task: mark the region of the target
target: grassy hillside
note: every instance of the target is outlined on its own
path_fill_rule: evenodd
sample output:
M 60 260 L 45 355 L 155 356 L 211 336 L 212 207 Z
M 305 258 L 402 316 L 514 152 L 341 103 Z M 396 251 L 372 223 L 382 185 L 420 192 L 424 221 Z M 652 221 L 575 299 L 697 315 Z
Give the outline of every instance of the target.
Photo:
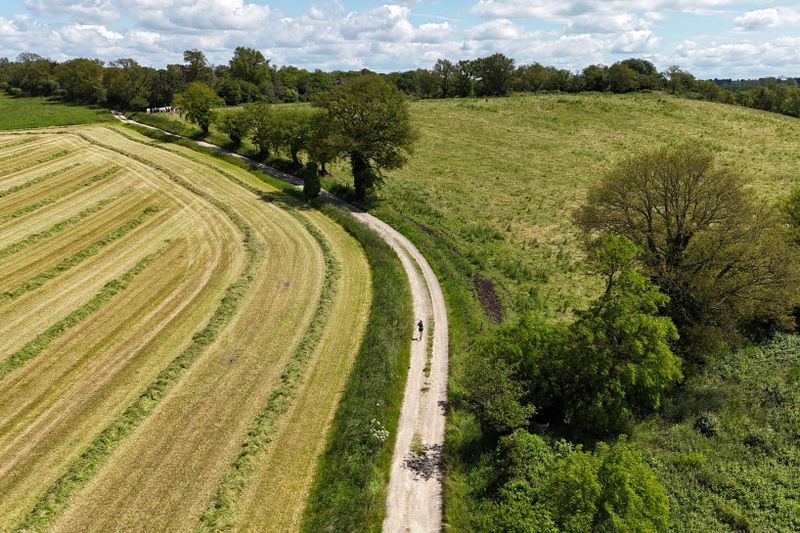
M 570 211 L 582 201 L 587 187 L 627 153 L 655 144 L 697 139 L 718 151 L 719 161 L 734 164 L 753 184 L 756 193 L 770 200 L 781 197 L 792 184 L 800 184 L 800 121 L 783 116 L 726 105 L 681 99 L 659 94 L 612 95 L 582 94 L 578 95 L 525 95 L 499 99 L 417 101 L 411 110 L 421 134 L 416 152 L 406 167 L 391 174 L 380 194 L 384 200 L 377 214 L 411 217 L 413 222 L 436 231 L 453 253 L 466 256 L 476 269 L 497 282 L 503 302 L 522 306 L 533 292 L 544 307 L 557 315 L 583 300 L 587 284 L 572 268 L 577 252 L 575 231 L 570 221 Z
M 90 107 L 63 103 L 55 100 L 42 97 L 30 98 L 13 98 L 0 94 L 0 130 L 57 126 L 102 122 L 113 120 L 109 110 L 96 107 Z

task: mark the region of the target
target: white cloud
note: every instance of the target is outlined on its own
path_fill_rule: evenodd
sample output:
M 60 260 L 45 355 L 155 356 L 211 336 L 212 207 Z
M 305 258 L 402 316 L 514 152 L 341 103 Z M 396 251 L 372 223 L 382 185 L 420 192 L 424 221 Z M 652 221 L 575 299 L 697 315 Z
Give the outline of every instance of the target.
M 485 40 L 512 40 L 519 39 L 525 36 L 527 32 L 523 27 L 515 24 L 507 19 L 497 19 L 481 24 L 471 29 L 469 33 L 471 39 L 480 41 Z
M 789 8 L 783 7 L 762 9 L 747 12 L 738 17 L 734 20 L 735 28 L 740 31 L 753 31 L 780 26 L 796 25 L 800 24 L 800 6 Z
M 32 11 L 40 15 L 47 17 L 55 15 L 67 15 L 73 17 L 77 23 L 93 23 L 108 22 L 118 18 L 119 12 L 113 4 L 111 0 L 25 0 L 25 6 Z
M 633 30 L 624 33 L 617 38 L 611 50 L 612 52 L 622 54 L 637 54 L 651 52 L 657 47 L 660 41 L 658 37 L 653 34 L 650 30 Z

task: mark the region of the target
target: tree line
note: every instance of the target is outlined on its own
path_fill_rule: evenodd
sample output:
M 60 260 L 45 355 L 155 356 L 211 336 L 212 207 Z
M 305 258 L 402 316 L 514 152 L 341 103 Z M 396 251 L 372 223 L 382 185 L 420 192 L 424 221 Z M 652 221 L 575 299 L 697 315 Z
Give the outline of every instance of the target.
M 238 46 L 227 64 L 212 65 L 201 50 L 185 50 L 182 64 L 171 64 L 161 69 L 144 66 L 127 57 L 106 63 L 97 59 L 79 58 L 59 63 L 30 52 L 21 53 L 14 62 L 0 57 L 0 88 L 12 95 L 39 96 L 58 96 L 74 102 L 105 105 L 128 110 L 139 110 L 170 105 L 175 94 L 182 93 L 192 82 L 202 82 L 212 87 L 226 105 L 237 105 L 254 101 L 280 102 L 312 101 L 315 96 L 362 74 L 369 73 L 379 75 L 406 95 L 418 98 L 441 98 L 483 96 L 503 96 L 513 92 L 575 92 L 592 91 L 622 93 L 641 91 L 664 90 L 673 94 L 750 107 L 800 117 L 800 91 L 797 78 L 763 78 L 759 80 L 701 80 L 678 66 L 671 66 L 660 72 L 649 60 L 630 58 L 609 65 L 592 64 L 577 72 L 536 63 L 517 65 L 514 60 L 501 53 L 470 60 L 452 61 L 440 58 L 431 68 L 378 74 L 365 69 L 358 71 L 311 71 L 291 66 L 276 66 L 258 50 Z

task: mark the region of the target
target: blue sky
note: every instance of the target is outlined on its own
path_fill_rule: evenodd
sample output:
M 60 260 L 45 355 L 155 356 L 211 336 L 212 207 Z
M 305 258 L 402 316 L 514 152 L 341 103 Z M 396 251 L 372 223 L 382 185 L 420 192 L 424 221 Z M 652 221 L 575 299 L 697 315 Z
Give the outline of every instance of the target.
M 380 71 L 401 70 L 431 66 L 437 58 L 466 59 L 501 51 L 523 63 L 537 62 L 575 70 L 592 63 L 610 63 L 631 56 L 650 58 L 660 69 L 675 63 L 702 77 L 800 76 L 800 5 L 799 1 L 679 0 L 431 0 L 374 2 L 357 0 L 5 0 L 0 3 L 0 55 L 12 58 L 22 51 L 32 51 L 60 60 L 78 56 L 98 57 L 106 61 L 129 56 L 154 67 L 181 61 L 182 50 L 200 47 L 215 64 L 226 63 L 237 44 L 261 49 L 274 63 L 324 69 L 365 67 Z

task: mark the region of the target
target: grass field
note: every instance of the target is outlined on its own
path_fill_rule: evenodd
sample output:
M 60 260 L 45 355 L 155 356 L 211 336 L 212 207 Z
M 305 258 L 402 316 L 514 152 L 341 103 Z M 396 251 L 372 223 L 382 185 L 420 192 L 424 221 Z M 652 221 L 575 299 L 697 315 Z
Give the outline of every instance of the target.
M 114 120 L 109 111 L 99 107 L 92 107 L 63 103 L 57 100 L 43 97 L 29 98 L 13 98 L 0 94 L 0 130 L 84 124 L 110 121 Z
M 160 145 L 125 128 L 95 125 L 0 134 L 0 357 L 0 530 L 102 531 L 116 526 L 128 529 L 198 529 L 220 508 L 216 529 L 243 528 L 255 523 L 275 523 L 289 529 L 298 528 L 317 463 L 369 319 L 372 286 L 367 258 L 356 240 L 330 219 L 235 166 L 178 146 Z

